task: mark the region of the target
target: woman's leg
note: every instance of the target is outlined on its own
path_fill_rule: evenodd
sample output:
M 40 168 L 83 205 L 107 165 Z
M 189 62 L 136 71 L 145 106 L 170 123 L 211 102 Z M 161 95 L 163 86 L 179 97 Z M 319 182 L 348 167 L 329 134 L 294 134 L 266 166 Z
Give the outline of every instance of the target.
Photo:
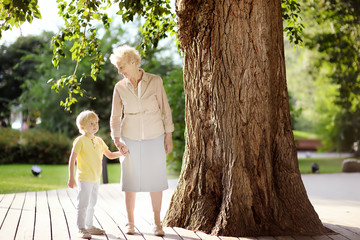
M 128 223 L 130 224 L 134 224 L 134 214 L 135 204 L 136 196 L 136 192 L 125 192 L 125 199 L 126 207 L 128 218 Z
M 152 206 L 154 214 L 154 221 L 156 225 L 161 225 L 160 216 L 161 207 L 162 203 L 162 191 L 158 192 L 150 192 L 151 199 L 152 203 Z
M 162 191 L 160 192 L 150 192 L 151 199 L 152 203 L 152 206 L 154 214 L 154 223 L 155 221 L 154 234 L 157 236 L 164 236 L 165 234 L 162 228 L 162 226 L 160 218 L 160 214 L 162 202 Z

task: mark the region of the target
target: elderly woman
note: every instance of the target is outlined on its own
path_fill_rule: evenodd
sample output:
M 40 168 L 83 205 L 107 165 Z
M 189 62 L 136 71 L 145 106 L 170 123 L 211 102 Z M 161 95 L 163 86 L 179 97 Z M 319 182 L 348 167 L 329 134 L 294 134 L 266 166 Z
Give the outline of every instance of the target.
M 164 235 L 160 219 L 160 214 L 162 198 L 162 191 L 167 189 L 168 185 L 166 171 L 166 154 L 170 153 L 173 147 L 172 138 L 172 134 L 174 127 L 172 120 L 171 111 L 169 106 L 161 77 L 151 74 L 145 72 L 139 67 L 141 60 L 139 53 L 132 47 L 124 45 L 115 49 L 110 57 L 110 61 L 124 78 L 115 85 L 113 94 L 112 109 L 110 123 L 112 139 L 120 152 L 124 144 L 128 147 L 130 154 L 121 162 L 121 185 L 122 189 L 125 193 L 125 199 L 128 218 L 127 230 L 127 234 L 134 234 L 134 213 L 136 192 L 150 192 L 155 224 L 154 231 L 155 235 L 160 236 Z

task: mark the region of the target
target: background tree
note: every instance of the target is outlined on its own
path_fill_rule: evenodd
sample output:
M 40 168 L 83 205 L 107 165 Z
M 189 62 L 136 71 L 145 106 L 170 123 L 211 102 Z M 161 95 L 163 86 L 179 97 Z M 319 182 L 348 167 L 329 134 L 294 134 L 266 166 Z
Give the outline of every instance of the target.
M 321 25 L 321 30 L 313 32 L 307 32 L 307 46 L 320 52 L 315 64 L 320 69 L 327 65 L 328 70 L 325 76 L 335 85 L 339 87 L 334 102 L 337 106 L 338 111 L 334 112 L 333 122 L 322 132 L 327 138 L 328 147 L 341 151 L 348 151 L 352 150 L 353 144 L 360 141 L 360 107 L 359 103 L 360 85 L 360 2 L 356 0 L 347 0 L 343 1 L 335 0 L 329 1 L 305 1 L 306 5 L 304 11 L 310 18 L 311 24 Z M 324 74 L 315 70 L 314 75 Z
M 25 38 L 21 37 L 15 41 L 10 47 L 0 46 L 0 107 L 1 119 L 8 119 L 9 124 L 10 110 L 11 104 L 17 105 L 21 103 L 18 101 L 16 101 L 23 92 L 22 86 L 28 78 L 32 78 L 34 72 L 33 70 L 38 63 L 37 61 L 24 58 L 27 54 L 33 53 L 37 55 L 39 49 L 42 45 L 42 42 L 39 37 L 29 37 Z

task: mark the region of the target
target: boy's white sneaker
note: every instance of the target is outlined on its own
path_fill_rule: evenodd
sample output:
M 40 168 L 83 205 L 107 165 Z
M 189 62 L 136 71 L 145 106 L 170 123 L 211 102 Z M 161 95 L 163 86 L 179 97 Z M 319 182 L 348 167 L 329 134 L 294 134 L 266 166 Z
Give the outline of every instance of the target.
M 92 226 L 92 227 L 85 229 L 92 235 L 103 235 L 105 234 L 105 230 L 97 228 L 97 227 Z
M 78 232 L 77 236 L 80 238 L 87 239 L 91 239 L 91 235 L 86 229 L 82 228 L 83 229 L 79 229 Z

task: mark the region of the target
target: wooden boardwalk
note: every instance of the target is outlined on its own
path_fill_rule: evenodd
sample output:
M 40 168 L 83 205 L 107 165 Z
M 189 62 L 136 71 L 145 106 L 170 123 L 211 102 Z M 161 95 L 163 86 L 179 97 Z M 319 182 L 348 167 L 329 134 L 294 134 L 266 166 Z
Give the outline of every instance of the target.
M 49 191 L 20 193 L 0 195 L 0 240 L 24 239 L 27 240 L 52 240 L 77 239 L 76 234 L 76 213 L 75 209 L 76 201 L 76 190 L 70 189 L 50 190 Z M 126 223 L 126 214 L 123 194 L 120 190 L 119 184 L 107 184 L 100 187 L 99 197 L 95 212 L 95 217 L 94 221 L 95 225 L 106 230 L 106 235 L 102 236 L 93 236 L 93 239 L 112 239 L 135 240 L 235 240 L 288 240 L 360 240 L 360 226 L 344 226 L 332 223 L 324 223 L 324 225 L 339 234 L 316 236 L 273 236 L 253 238 L 249 238 L 243 237 L 239 238 L 231 237 L 213 236 L 176 227 L 172 228 L 168 227 L 164 228 L 166 236 L 162 238 L 154 236 L 151 230 L 152 216 L 150 198 L 147 193 L 137 193 L 135 217 L 136 227 L 136 234 L 131 236 L 124 234 L 124 227 Z M 162 214 L 164 215 L 169 204 L 173 190 L 164 191 L 163 209 Z

